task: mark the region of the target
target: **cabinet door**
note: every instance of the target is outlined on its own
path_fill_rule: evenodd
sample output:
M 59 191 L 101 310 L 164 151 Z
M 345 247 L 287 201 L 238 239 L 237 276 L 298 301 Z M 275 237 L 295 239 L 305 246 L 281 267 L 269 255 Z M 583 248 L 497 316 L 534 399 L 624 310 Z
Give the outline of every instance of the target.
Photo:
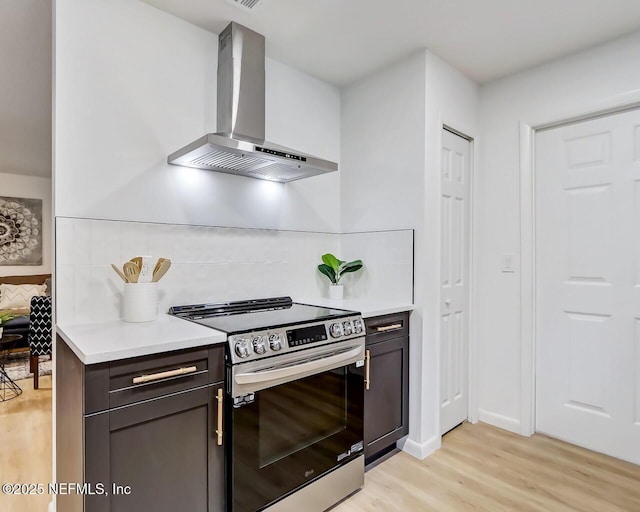
M 102 483 L 106 485 L 107 496 L 89 495 L 85 497 L 85 512 L 137 512 L 141 511 L 170 512 L 181 510 L 220 512 L 224 511 L 224 464 L 223 447 L 217 445 L 218 393 L 222 388 L 221 384 L 195 389 L 89 416 L 85 420 L 85 481 L 93 484 Z M 130 493 L 114 493 L 113 485 L 130 487 Z
M 366 349 L 369 360 L 369 388 L 365 391 L 364 422 L 365 457 L 370 457 L 393 444 L 399 439 L 408 433 L 408 336 L 366 345 Z

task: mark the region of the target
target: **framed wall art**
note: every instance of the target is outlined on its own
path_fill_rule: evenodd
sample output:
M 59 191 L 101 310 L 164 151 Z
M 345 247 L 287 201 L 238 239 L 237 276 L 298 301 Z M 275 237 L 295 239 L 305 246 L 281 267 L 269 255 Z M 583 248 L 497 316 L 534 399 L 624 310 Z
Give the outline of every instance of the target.
M 42 199 L 37 199 L 6 197 L 0 196 L 0 266 L 28 266 L 42 265 Z

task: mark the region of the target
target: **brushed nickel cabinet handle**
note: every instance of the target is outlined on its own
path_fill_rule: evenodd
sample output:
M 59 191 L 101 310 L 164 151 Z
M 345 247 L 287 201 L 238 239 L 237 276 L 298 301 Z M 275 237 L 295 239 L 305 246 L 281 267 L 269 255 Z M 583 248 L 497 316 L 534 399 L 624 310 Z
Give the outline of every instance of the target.
M 189 367 L 184 367 L 173 370 L 166 371 L 153 374 L 145 375 L 140 376 L 133 378 L 133 384 L 139 384 L 163 379 L 177 376 L 186 375 L 197 371 L 197 366 L 191 366 Z
M 365 355 L 365 390 L 369 390 L 370 388 L 370 350 L 366 350 Z
M 223 444 L 223 388 L 218 389 L 216 398 L 217 400 L 217 427 L 216 431 L 217 439 L 217 445 L 220 446 Z
M 384 326 L 376 327 L 376 331 L 379 332 L 385 332 L 402 328 L 402 324 L 400 323 L 395 323 L 397 324 L 392 324 Z

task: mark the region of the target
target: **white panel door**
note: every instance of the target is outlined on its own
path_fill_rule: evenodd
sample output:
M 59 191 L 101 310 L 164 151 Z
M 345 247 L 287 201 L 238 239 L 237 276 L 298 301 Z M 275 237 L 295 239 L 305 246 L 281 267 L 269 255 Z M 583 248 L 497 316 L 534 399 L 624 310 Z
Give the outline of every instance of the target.
M 470 141 L 443 129 L 442 136 L 441 180 L 441 249 L 440 366 L 441 433 L 445 433 L 467 419 L 468 413 L 468 327 L 469 305 L 470 193 Z
M 536 137 L 537 309 L 536 428 L 540 432 L 629 461 L 640 463 L 640 111 L 634 110 L 540 132 Z

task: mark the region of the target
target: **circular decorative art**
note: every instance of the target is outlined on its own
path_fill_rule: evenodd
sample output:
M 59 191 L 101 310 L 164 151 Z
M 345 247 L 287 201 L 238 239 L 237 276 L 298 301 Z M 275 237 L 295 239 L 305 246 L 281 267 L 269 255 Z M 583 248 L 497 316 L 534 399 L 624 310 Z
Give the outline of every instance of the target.
M 0 197 L 0 265 L 42 265 L 42 199 L 33 199 L 5 197 Z

